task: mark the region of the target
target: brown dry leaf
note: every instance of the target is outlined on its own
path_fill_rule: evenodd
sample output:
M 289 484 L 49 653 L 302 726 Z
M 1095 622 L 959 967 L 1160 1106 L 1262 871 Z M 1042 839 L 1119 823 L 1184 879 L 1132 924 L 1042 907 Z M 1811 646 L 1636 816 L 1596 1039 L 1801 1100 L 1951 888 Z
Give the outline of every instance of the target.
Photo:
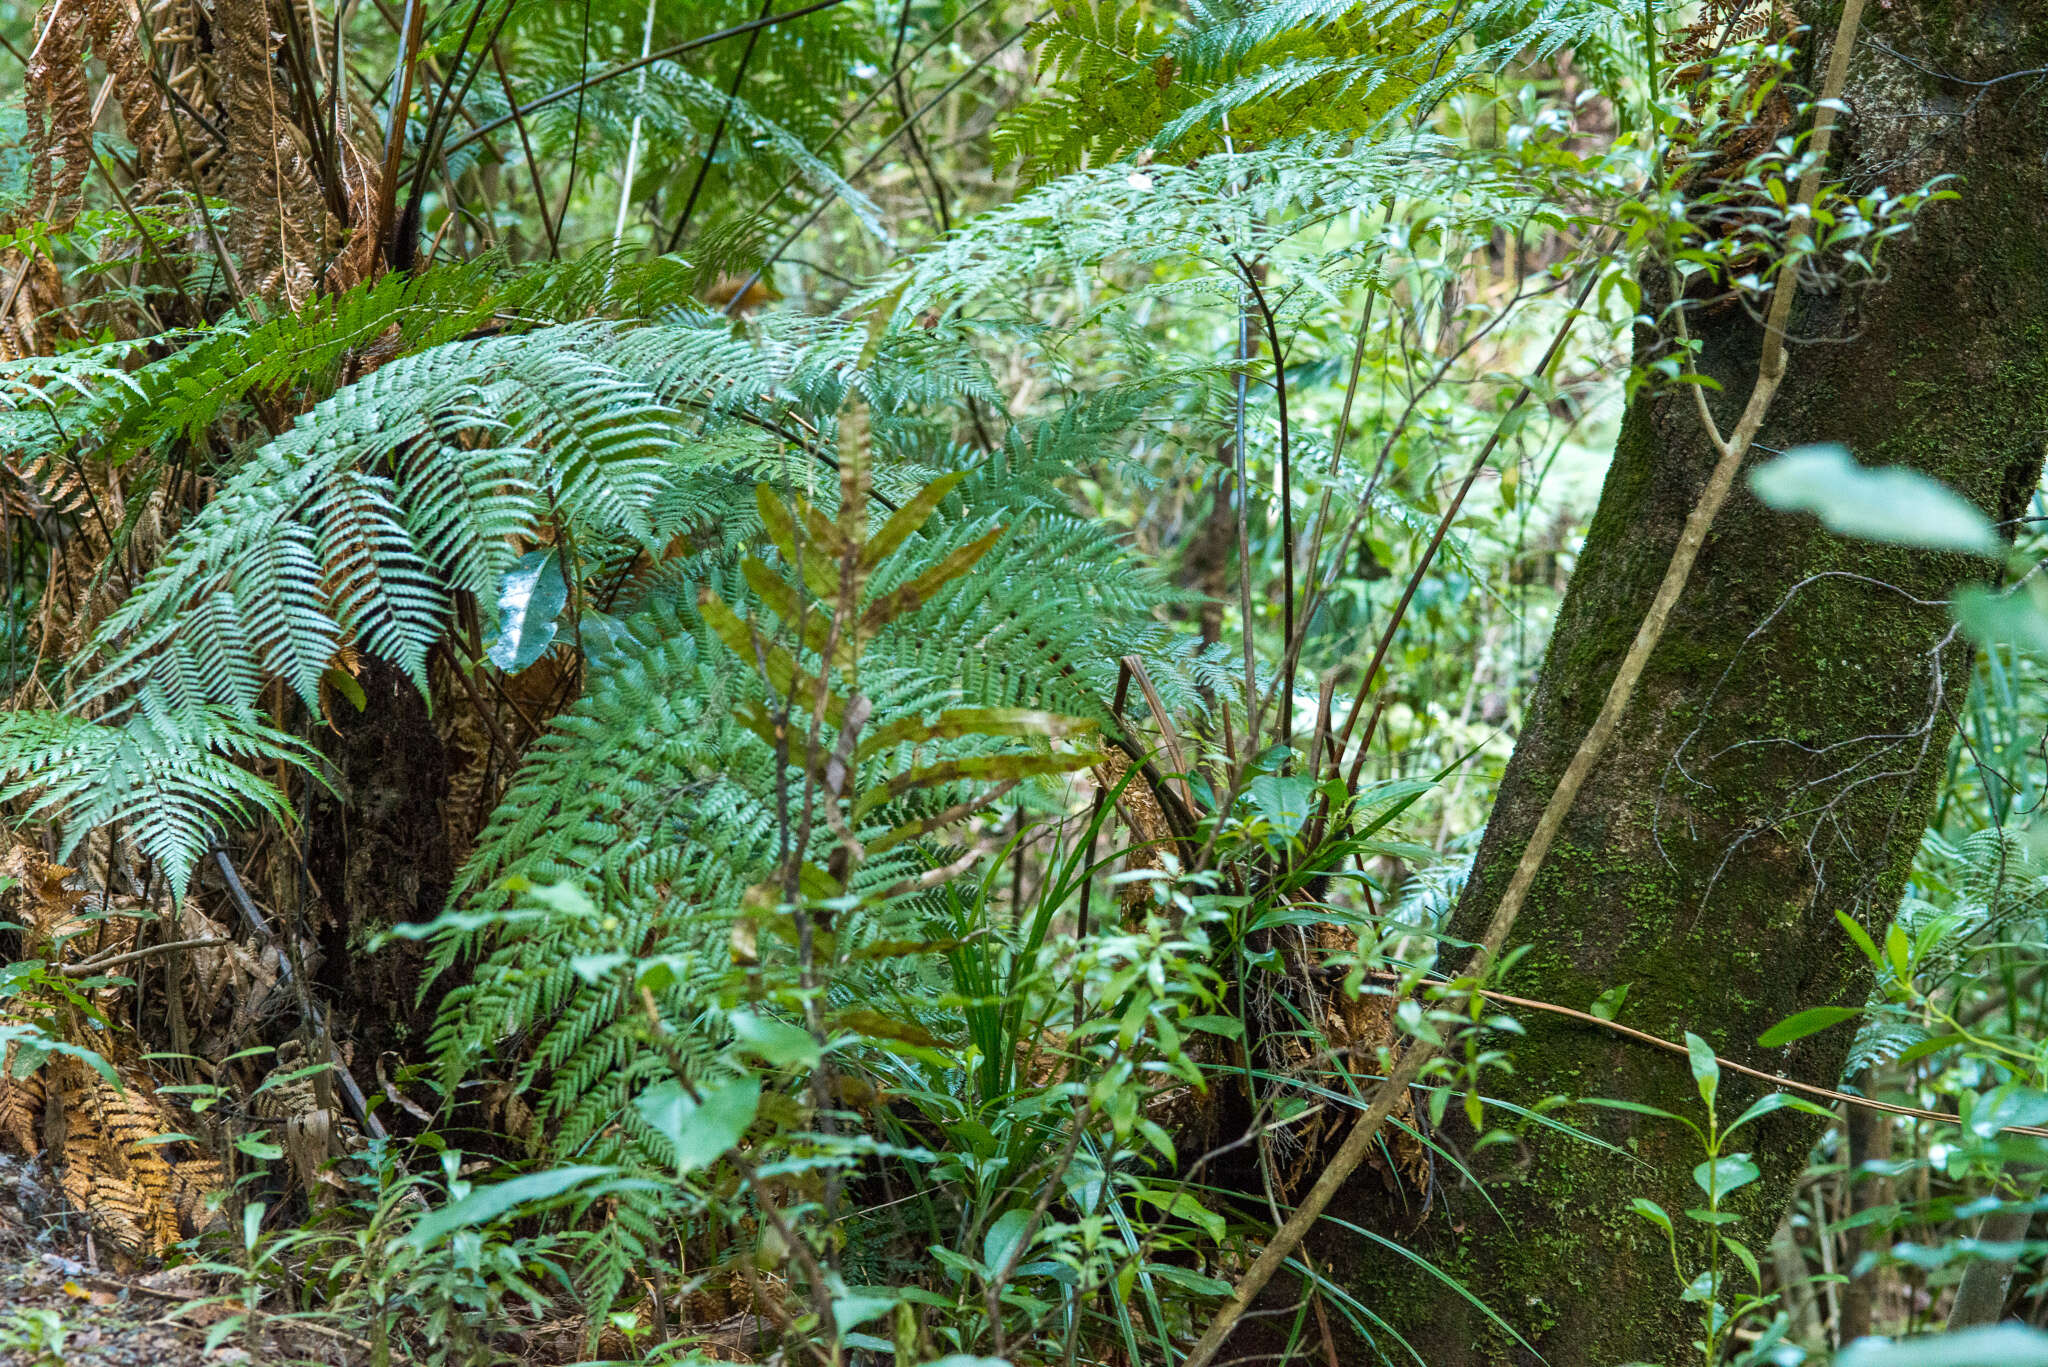
M 1172 832 L 1163 809 L 1143 773 L 1133 775 L 1116 799 L 1117 809 L 1131 832 L 1133 848 L 1124 856 L 1124 871 L 1163 870 L 1166 866 L 1165 854 L 1172 844 Z M 1112 750 L 1090 772 L 1104 792 L 1114 792 L 1132 768 L 1126 756 Z M 1119 885 L 1118 898 L 1127 922 L 1142 915 L 1152 899 L 1151 884 L 1146 880 L 1135 880 Z
M 82 189 L 92 154 L 91 94 L 85 69 L 88 14 L 82 4 L 50 0 L 38 15 L 29 36 L 34 56 L 25 69 L 23 86 L 32 182 L 30 213 L 56 232 L 69 228 L 82 206 Z
M 21 892 L 19 914 L 25 927 L 23 951 L 34 954 L 75 922 L 75 909 L 89 894 L 65 886 L 74 869 L 53 862 L 38 848 L 24 842 L 13 842 L 0 855 L 0 876 L 13 879 Z
M 16 1046 L 10 1044 L 0 1060 L 0 1139 L 9 1142 L 24 1156 L 34 1158 L 41 1152 L 36 1130 L 46 1094 L 45 1086 L 39 1071 L 17 1079 L 12 1074 Z
M 290 1039 L 278 1048 L 277 1061 L 254 1097 L 255 1114 L 274 1121 L 273 1134 L 283 1147 L 303 1189 L 317 1196 L 326 1186 L 339 1185 L 339 1179 L 326 1170 L 329 1159 L 338 1154 L 338 1126 L 330 1088 L 322 1087 L 323 1075 L 305 1072 L 313 1065 L 302 1042 Z
M 214 7 L 213 26 L 227 114 L 227 149 L 222 192 L 239 210 L 230 223 L 230 245 L 248 273 L 242 287 L 253 294 L 281 297 L 295 309 L 309 297 L 315 283 L 315 265 L 341 245 L 342 230 L 323 201 L 308 154 L 311 143 L 287 116 L 291 93 L 280 84 L 276 52 L 281 36 L 273 24 L 269 3 L 244 0 Z

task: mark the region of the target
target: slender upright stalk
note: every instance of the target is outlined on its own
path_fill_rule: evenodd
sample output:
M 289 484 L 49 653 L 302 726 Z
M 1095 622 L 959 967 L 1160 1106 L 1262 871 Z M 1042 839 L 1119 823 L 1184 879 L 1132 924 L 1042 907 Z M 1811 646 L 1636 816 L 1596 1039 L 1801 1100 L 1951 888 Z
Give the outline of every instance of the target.
M 612 238 L 612 247 L 617 248 L 621 241 L 630 203 L 644 120 L 644 112 L 640 106 L 644 103 L 647 72 L 657 0 L 648 0 L 643 32 L 640 68 L 635 87 L 636 107 L 621 182 L 619 200 Z

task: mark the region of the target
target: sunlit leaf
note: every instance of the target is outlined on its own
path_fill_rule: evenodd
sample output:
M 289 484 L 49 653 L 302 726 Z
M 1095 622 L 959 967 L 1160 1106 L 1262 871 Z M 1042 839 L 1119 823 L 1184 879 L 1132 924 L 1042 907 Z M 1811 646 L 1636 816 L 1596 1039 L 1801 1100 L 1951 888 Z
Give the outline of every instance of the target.
M 708 1167 L 737 1145 L 758 1113 L 761 1090 L 760 1079 L 749 1077 L 706 1088 L 693 1098 L 677 1081 L 658 1084 L 642 1093 L 635 1104 L 643 1120 L 671 1144 L 678 1169 L 685 1173 Z
M 1992 556 L 2000 553 L 2004 547 L 1985 515 L 1967 500 L 1932 478 L 1901 466 L 1870 468 L 1860 465 L 1843 446 L 1829 444 L 1797 447 L 1752 471 L 1749 486 L 1765 504 L 1780 511 L 1814 513 L 1830 531 L 1867 540 Z
M 1778 1023 L 1760 1036 L 1757 1043 L 1765 1047 L 1776 1047 L 1810 1035 L 1861 1015 L 1860 1010 L 1854 1008 L 1827 1006 L 1811 1008 L 1798 1013 Z

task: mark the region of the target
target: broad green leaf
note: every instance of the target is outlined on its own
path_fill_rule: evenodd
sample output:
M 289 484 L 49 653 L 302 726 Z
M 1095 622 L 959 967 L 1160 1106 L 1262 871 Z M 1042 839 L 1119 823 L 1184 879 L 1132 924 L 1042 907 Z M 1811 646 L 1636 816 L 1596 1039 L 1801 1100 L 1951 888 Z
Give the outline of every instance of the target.
M 322 681 L 353 706 L 358 713 L 365 711 L 368 704 L 367 694 L 358 680 L 347 670 L 338 665 L 329 667 L 322 675 Z
M 1867 1338 L 1849 1346 L 1837 1357 L 1835 1367 L 2048 1367 L 2048 1334 L 2013 1323 L 1952 1334 L 1920 1336 L 1890 1343 Z
M 1904 467 L 1867 468 L 1857 463 L 1845 447 L 1830 444 L 1797 447 L 1752 471 L 1749 480 L 1751 489 L 1767 505 L 1781 512 L 1813 512 L 1829 530 L 1860 539 L 1996 557 L 2004 547 L 1985 515 L 1970 502 L 1934 479 Z
M 1969 1036 L 1957 1033 L 1950 1033 L 1920 1041 L 1903 1051 L 1896 1060 L 1896 1066 L 1903 1068 L 1945 1049 L 1968 1042 Z
M 1741 1241 L 1723 1234 L 1720 1238 L 1722 1247 L 1735 1254 L 1751 1277 L 1752 1283 L 1760 1287 L 1761 1283 L 1760 1267 L 1753 1252 Z
M 1154 1276 L 1199 1295 L 1218 1297 L 1229 1295 L 1233 1288 L 1232 1283 L 1169 1264 L 1153 1263 L 1147 1265 L 1147 1270 Z
M 1895 922 L 1887 930 L 1885 945 L 1886 958 L 1897 980 L 1902 984 L 1911 981 L 1911 943 L 1902 926 Z
M 1746 1154 L 1729 1154 L 1697 1165 L 1693 1171 L 1694 1181 L 1711 1200 L 1718 1200 L 1758 1179 L 1761 1172 Z
M 590 1181 L 611 1175 L 615 1169 L 594 1165 L 579 1165 L 550 1169 L 497 1184 L 476 1188 L 460 1199 L 421 1218 L 404 1237 L 416 1247 L 426 1248 L 453 1231 L 489 1223 L 523 1205 L 554 1199 Z
M 1776 1047 L 1810 1035 L 1861 1015 L 1860 1009 L 1834 1006 L 1823 1006 L 1802 1011 L 1778 1023 L 1759 1037 L 1758 1043 L 1765 1047 Z
M 1620 1009 L 1624 1003 L 1630 989 L 1630 984 L 1625 983 L 1605 990 L 1590 1005 L 1590 1013 L 1600 1019 L 1610 1021 L 1616 1020 Z
M 283 1157 L 285 1152 L 281 1146 L 261 1140 L 253 1135 L 245 1135 L 235 1141 L 235 1147 L 241 1152 L 260 1161 L 274 1161 Z
M 556 552 L 551 548 L 524 554 L 501 578 L 498 599 L 500 634 L 487 653 L 491 663 L 508 673 L 518 673 L 536 662 L 556 638 L 555 620 L 567 601 L 567 588 Z
M 847 1287 L 832 1297 L 833 1317 L 837 1328 L 842 1334 L 849 1329 L 873 1320 L 892 1311 L 900 1299 L 883 1288 Z
M 636 1100 L 636 1107 L 647 1124 L 671 1143 L 679 1171 L 686 1173 L 708 1167 L 738 1144 L 758 1112 L 761 1089 L 759 1078 L 742 1078 L 703 1090 L 699 1099 L 692 1099 L 678 1083 L 671 1081 L 651 1087 Z
M 1832 1119 L 1834 1113 L 1807 1100 L 1785 1093 L 1772 1093 L 1761 1098 L 1746 1109 L 1738 1119 L 1730 1125 L 1725 1133 L 1732 1133 L 1753 1121 L 1781 1109 L 1794 1109 L 1813 1116 Z
M 2048 1092 L 2016 1084 L 2008 1084 L 1991 1090 L 1979 1098 L 1970 1115 L 1970 1129 L 1981 1137 L 1989 1137 L 2005 1129 L 2018 1126 L 2038 1127 L 2048 1123 Z
M 1646 1198 L 1638 1197 L 1632 1199 L 1630 1207 L 1634 1212 L 1665 1230 L 1668 1234 L 1673 1232 L 1673 1224 L 1667 1213 L 1656 1203 Z
M 1303 775 L 1289 776 L 1267 774 L 1254 777 L 1248 786 L 1248 799 L 1255 812 L 1267 822 L 1289 836 L 1299 831 L 1313 810 L 1317 787 L 1311 777 Z
M 1861 924 L 1845 912 L 1837 911 L 1835 914 L 1854 944 L 1862 951 L 1875 967 L 1882 969 L 1884 965 L 1884 960 L 1871 937 Z
M 1142 1188 L 1134 1193 L 1138 1199 L 1158 1208 L 1170 1215 L 1188 1220 L 1200 1227 L 1211 1240 L 1220 1243 L 1227 1233 L 1227 1224 L 1223 1217 L 1205 1206 L 1189 1192 L 1181 1191 L 1168 1193 Z
M 1952 609 L 1953 615 L 1966 633 L 1982 646 L 2008 645 L 2037 654 L 2048 654 L 2048 613 L 2031 585 L 2002 592 L 1979 585 L 1966 585 L 1956 592 Z
M 990 1227 L 983 1238 L 982 1263 L 991 1278 L 1000 1274 L 1018 1252 L 1031 1221 L 1031 1213 L 1029 1209 L 1019 1208 L 1004 1212 Z
M 596 984 L 620 967 L 632 961 L 632 956 L 617 951 L 613 952 L 571 956 L 569 963 L 571 969 L 585 984 Z
M 742 1010 L 733 1013 L 730 1019 L 740 1049 L 773 1067 L 814 1067 L 821 1057 L 821 1049 L 808 1030 L 773 1017 Z
M 1684 1036 L 1687 1047 L 1690 1068 L 1703 1101 L 1710 1109 L 1714 1106 L 1720 1075 L 1718 1061 L 1713 1050 L 1702 1038 L 1688 1031 Z

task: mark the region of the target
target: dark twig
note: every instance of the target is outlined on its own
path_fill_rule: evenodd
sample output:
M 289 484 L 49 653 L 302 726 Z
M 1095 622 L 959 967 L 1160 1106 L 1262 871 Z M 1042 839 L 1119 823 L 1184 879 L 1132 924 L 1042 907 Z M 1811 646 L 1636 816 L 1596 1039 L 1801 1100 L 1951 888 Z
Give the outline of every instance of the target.
M 748 71 L 762 28 L 758 26 L 748 31 L 746 44 L 726 93 L 725 101 L 699 162 L 688 196 L 664 250 L 673 253 L 680 244 L 718 151 L 737 99 L 738 92 Z M 763 0 L 760 18 L 766 20 L 773 0 Z
M 1285 377 L 1285 363 L 1276 320 L 1255 272 L 1235 250 L 1231 255 L 1248 285 L 1266 331 L 1273 360 L 1279 427 L 1280 506 L 1282 530 L 1283 598 L 1283 642 L 1292 642 L 1295 637 L 1295 604 L 1294 543 L 1291 492 L 1290 424 Z M 1284 662 L 1277 719 L 1282 745 L 1291 745 L 1295 657 L 1290 651 Z
M 278 975 L 292 985 L 307 1019 L 321 1036 L 346 1098 L 357 1117 L 377 1139 L 387 1138 L 386 1129 L 370 1110 L 366 1098 L 350 1072 L 328 1028 L 324 1012 L 308 990 L 302 978 L 293 971 L 290 954 L 247 892 L 223 849 L 216 845 L 211 852 L 232 900 L 253 932 L 279 949 Z
M 535 195 L 537 210 L 549 243 L 551 258 L 559 255 L 559 240 L 556 227 L 550 217 L 547 196 L 541 180 L 539 166 L 530 139 L 522 110 L 512 92 L 509 77 L 497 45 L 492 43 L 490 52 L 520 142 Z
M 610 68 L 553 91 L 524 106 L 526 114 L 580 93 L 594 86 L 633 72 L 645 66 L 760 29 L 795 20 L 846 2 L 842 0 L 817 0 L 813 4 L 734 26 L 682 42 Z M 509 114 L 483 124 L 448 145 L 446 151 L 451 154 L 510 122 Z

